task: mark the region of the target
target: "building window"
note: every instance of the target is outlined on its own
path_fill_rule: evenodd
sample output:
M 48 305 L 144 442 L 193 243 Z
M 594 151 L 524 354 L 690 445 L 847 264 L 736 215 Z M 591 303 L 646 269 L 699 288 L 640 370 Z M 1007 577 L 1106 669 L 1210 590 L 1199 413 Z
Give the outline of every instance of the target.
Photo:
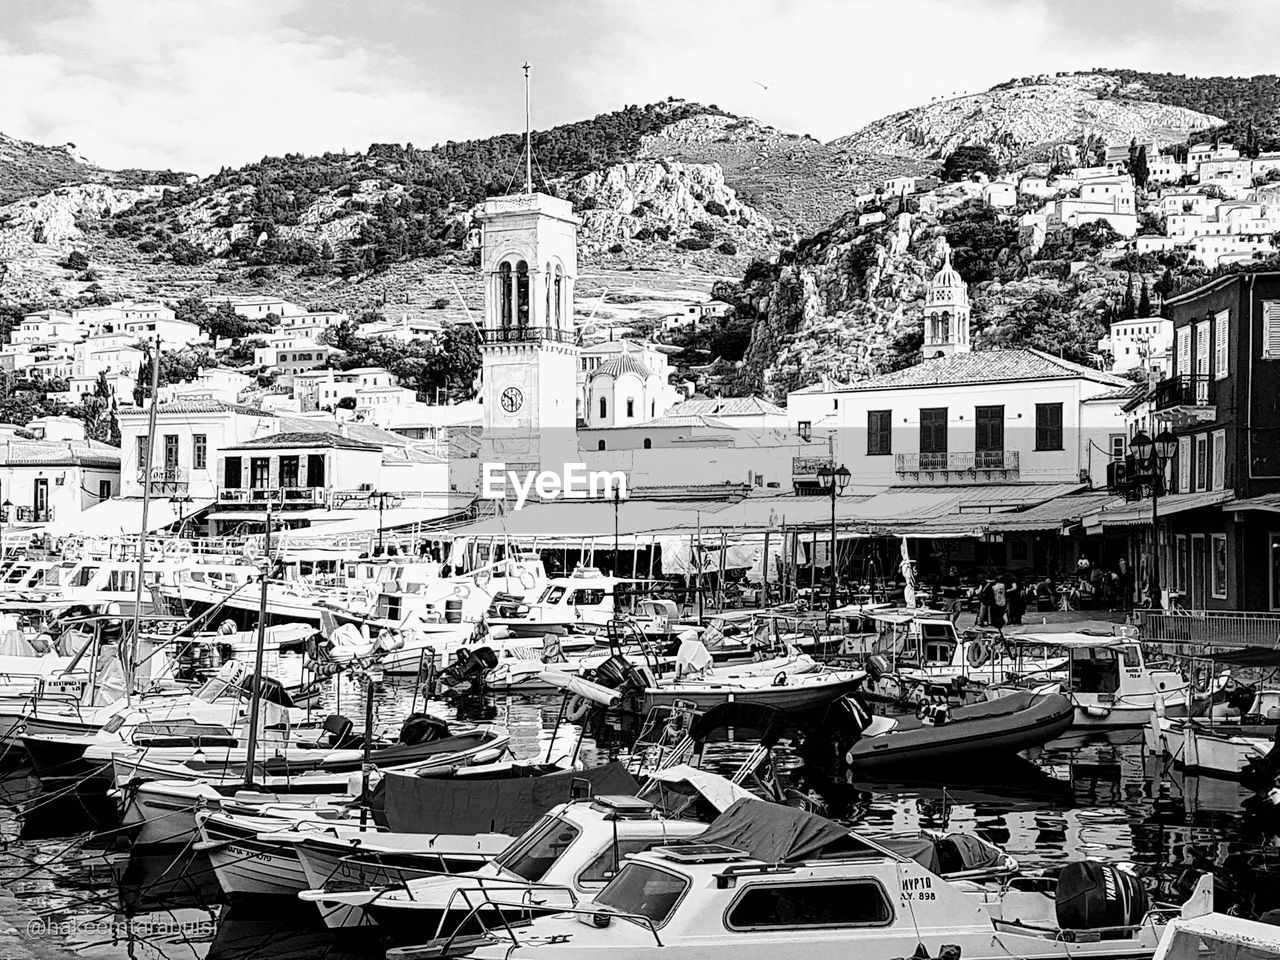
M 975 407 L 975 452 L 980 453 L 1004 453 L 1004 405 L 993 405 Z
M 562 327 L 563 319 L 563 293 L 564 283 L 563 272 L 561 267 L 557 265 L 555 269 L 554 287 L 555 307 L 555 323 L 557 328 Z
M 1112 460 L 1121 460 L 1125 459 L 1127 451 L 1127 438 L 1122 434 L 1114 434 L 1109 437 L 1109 454 Z
M 250 487 L 261 489 L 269 486 L 270 458 L 250 458 Z
M 512 272 L 510 263 L 504 261 L 499 268 L 500 304 L 500 317 L 501 325 L 505 328 L 511 326 L 513 313 L 512 308 L 512 281 L 511 276 Z
M 891 410 L 873 410 L 868 412 L 867 418 L 867 456 L 874 456 L 890 455 L 892 451 L 891 430 Z
M 921 408 L 920 413 L 920 445 L 921 465 L 922 469 L 937 469 L 940 460 L 944 467 L 948 449 L 947 438 L 947 408 Z
M 309 454 L 307 458 L 307 487 L 324 487 L 326 482 L 325 459 L 324 454 Z
M 598 441 L 597 447 L 598 451 L 604 451 L 606 448 L 606 441 L 602 439 Z
M 1063 403 L 1044 403 L 1036 405 L 1036 450 L 1044 451 L 1063 450 Z
M 607 417 L 607 399 L 604 397 L 599 397 L 599 416 L 603 419 Z
M 136 456 L 137 462 L 137 468 L 140 472 L 146 469 L 147 464 L 149 437 L 148 435 L 140 435 L 138 439 Z
M 192 468 L 196 470 L 203 470 L 207 468 L 207 439 L 206 435 L 200 434 L 193 435 L 192 460 Z
M 628 419 L 634 418 L 634 399 L 629 397 L 626 401 L 626 415 Z
M 516 296 L 517 321 L 520 327 L 527 327 L 529 323 L 529 270 L 527 262 L 522 260 L 516 265 Z
M 298 487 L 300 457 L 296 456 L 281 456 L 280 461 L 280 487 Z
M 1208 479 L 1208 439 L 1208 434 L 1200 434 L 1195 437 L 1195 461 L 1194 465 L 1195 485 L 1195 491 L 1201 491 L 1207 489 Z
M 1280 359 L 1280 301 L 1274 300 L 1270 301 L 1263 301 L 1262 308 L 1263 320 L 1262 359 Z
M 1228 335 L 1230 310 L 1223 310 L 1216 315 L 1214 321 L 1215 355 L 1214 359 L 1215 379 L 1225 378 L 1228 374 Z
M 802 436 L 812 436 L 812 422 L 807 420 L 797 422 L 797 432 Z
M 98 486 L 98 496 L 100 500 L 105 500 L 111 498 L 112 494 L 111 482 L 108 480 L 100 480 Z
M 229 457 L 225 459 L 224 470 L 224 487 L 230 489 L 240 488 L 242 483 L 242 462 L 240 457 Z
M 1211 588 L 1212 596 L 1216 599 L 1227 599 L 1227 557 L 1226 534 L 1212 534 L 1211 539 Z
M 1211 489 L 1222 490 L 1226 489 L 1226 480 L 1225 473 L 1226 459 L 1225 430 L 1215 430 L 1212 434 L 1212 468 Z
M 163 439 L 164 451 L 164 467 L 167 472 L 175 471 L 178 467 L 179 458 L 178 451 L 178 437 L 175 435 L 165 435 Z
M 1175 591 L 1180 594 L 1185 595 L 1187 591 L 1189 560 L 1189 544 L 1187 535 L 1177 535 L 1175 539 Z

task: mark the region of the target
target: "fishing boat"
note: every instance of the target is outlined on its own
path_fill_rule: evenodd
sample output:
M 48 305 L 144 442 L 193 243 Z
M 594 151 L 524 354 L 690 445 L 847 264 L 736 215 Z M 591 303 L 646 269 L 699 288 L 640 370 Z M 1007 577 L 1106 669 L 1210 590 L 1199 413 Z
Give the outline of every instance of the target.
M 1140 642 L 1134 637 L 1097 635 L 1081 633 L 1029 633 L 1006 638 L 1006 642 L 1016 645 L 1029 645 L 1037 651 L 1062 650 L 1067 658 L 1064 676 L 1028 676 L 1011 682 L 992 684 L 984 691 L 988 699 L 995 699 L 1017 690 L 1026 690 L 1043 695 L 1060 693 L 1069 697 L 1075 708 L 1074 728 L 1140 728 L 1148 723 L 1157 704 L 1166 710 L 1181 705 L 1189 688 L 1188 680 L 1178 671 L 1148 664 Z
M 452 932 L 470 911 L 463 891 L 475 887 L 499 891 L 503 897 L 546 897 L 556 904 L 590 898 L 616 873 L 625 857 L 676 838 L 691 837 L 706 829 L 706 822 L 671 818 L 644 796 L 603 795 L 557 805 L 500 853 L 491 864 L 466 874 L 423 877 L 349 893 L 326 890 L 322 884 L 300 896 L 317 904 L 329 927 L 376 924 L 381 934 L 396 943 L 418 943 L 423 930 L 441 927 Z M 750 796 L 746 791 L 728 784 L 707 793 L 719 804 Z M 717 777 L 701 774 L 696 782 L 704 786 Z
M 507 922 L 528 912 L 528 902 L 481 889 L 470 893 L 473 906 L 462 924 L 483 926 L 479 933 L 456 931 L 422 944 L 388 950 L 388 960 L 465 956 L 481 960 L 534 956 L 589 960 L 659 958 L 774 960 L 782 951 L 790 958 L 939 956 L 943 949 L 961 957 L 1076 958 L 1139 958 L 1152 956 L 1176 907 L 1151 904 L 1138 878 L 1096 861 L 1067 864 L 1053 881 L 972 891 L 866 836 L 800 810 L 740 800 L 698 838 L 633 854 L 595 899 L 519 925 Z M 1211 890 L 1212 877 L 1206 877 L 1197 891 Z M 496 912 L 504 922 L 485 922 Z

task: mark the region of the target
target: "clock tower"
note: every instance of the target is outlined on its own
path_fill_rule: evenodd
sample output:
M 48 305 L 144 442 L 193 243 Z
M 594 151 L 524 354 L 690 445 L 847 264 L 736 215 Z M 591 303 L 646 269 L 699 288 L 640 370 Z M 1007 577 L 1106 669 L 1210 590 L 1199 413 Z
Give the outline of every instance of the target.
M 479 217 L 482 227 L 481 257 L 485 306 L 482 339 L 482 404 L 483 410 L 482 463 L 506 463 L 507 470 L 562 472 L 565 464 L 579 462 L 576 413 L 578 348 L 573 316 L 577 220 L 568 201 L 531 191 L 486 201 Z

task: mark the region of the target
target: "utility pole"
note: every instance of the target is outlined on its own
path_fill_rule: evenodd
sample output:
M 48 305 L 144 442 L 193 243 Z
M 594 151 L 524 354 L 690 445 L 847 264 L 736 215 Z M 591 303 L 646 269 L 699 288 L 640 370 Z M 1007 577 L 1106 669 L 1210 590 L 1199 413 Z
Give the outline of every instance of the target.
M 138 560 L 135 589 L 135 602 L 127 661 L 123 664 L 126 674 L 126 699 L 131 702 L 136 678 L 135 673 L 138 660 L 141 609 L 145 573 L 146 553 L 151 495 L 151 477 L 156 426 L 161 358 L 161 339 L 158 333 L 155 342 L 155 350 L 152 358 L 151 399 L 148 415 L 148 429 L 144 454 L 143 481 L 144 492 L 141 515 L 141 528 L 139 533 Z

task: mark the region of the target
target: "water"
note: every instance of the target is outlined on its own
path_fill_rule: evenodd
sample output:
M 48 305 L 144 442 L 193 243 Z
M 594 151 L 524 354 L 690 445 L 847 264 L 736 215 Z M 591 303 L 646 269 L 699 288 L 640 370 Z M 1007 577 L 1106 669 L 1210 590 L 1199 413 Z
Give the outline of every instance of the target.
M 1083 856 L 1131 863 L 1157 887 L 1157 898 L 1181 902 L 1200 871 L 1213 870 L 1219 881 L 1218 906 L 1253 916 L 1280 905 L 1280 853 L 1271 824 L 1243 812 L 1241 804 L 1251 793 L 1236 783 L 1183 775 L 1144 755 L 1140 733 L 1074 736 L 991 768 L 941 773 L 928 783 L 847 778 L 836 783 L 811 779 L 785 747 L 776 752 L 781 779 L 794 788 L 819 793 L 834 813 L 872 830 L 912 831 L 929 826 L 977 833 L 1003 847 L 1026 867 L 1052 867 Z M 6 756 L 0 797 L 7 805 L 30 797 L 35 810 L 22 820 L 10 805 L 0 811 L 0 896 L 11 893 L 13 901 L 0 900 L 0 928 L 17 927 L 16 935 L 0 936 L 0 955 L 7 956 L 10 941 L 43 956 L 191 960 L 340 956 L 338 951 L 310 904 L 222 904 L 218 885 L 204 858 L 185 850 L 132 855 L 116 835 L 89 836 L 82 804 L 75 796 L 52 800 L 34 794 L 25 771 Z M 567 754 L 582 730 L 572 723 L 557 724 L 559 698 L 505 696 L 430 703 L 430 711 L 453 721 L 494 721 L 510 729 L 513 750 L 523 758 Z M 591 765 L 625 757 L 635 730 L 594 722 L 584 734 L 580 755 Z M 415 706 L 411 684 L 387 682 L 377 696 L 379 723 L 393 730 Z M 350 685 L 330 693 L 326 714 L 336 700 L 347 717 L 363 718 L 360 692 Z M 747 745 L 726 744 L 708 754 L 722 773 L 735 768 Z

